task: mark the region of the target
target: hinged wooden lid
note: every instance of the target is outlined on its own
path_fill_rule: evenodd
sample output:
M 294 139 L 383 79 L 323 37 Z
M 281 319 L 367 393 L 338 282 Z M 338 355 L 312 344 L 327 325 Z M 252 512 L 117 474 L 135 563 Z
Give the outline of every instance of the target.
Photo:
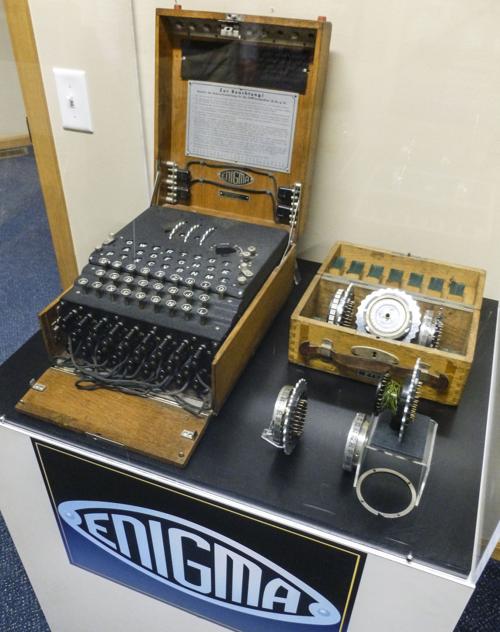
M 159 180 L 167 181 L 166 161 L 173 161 L 181 168 L 189 167 L 193 181 L 189 205 L 176 204 L 180 208 L 267 224 L 276 224 L 275 202 L 278 187 L 292 188 L 295 183 L 302 184 L 298 229 L 299 234 L 304 227 L 308 209 L 314 151 L 316 144 L 332 25 L 321 18 L 315 21 L 188 11 L 176 9 L 157 9 L 156 49 L 155 158 L 160 171 Z M 268 96 L 276 106 L 261 104 Z M 214 95 L 214 91 L 227 88 L 227 92 Z M 249 110 L 245 111 L 245 98 L 249 99 Z M 200 161 L 214 166 L 199 165 Z

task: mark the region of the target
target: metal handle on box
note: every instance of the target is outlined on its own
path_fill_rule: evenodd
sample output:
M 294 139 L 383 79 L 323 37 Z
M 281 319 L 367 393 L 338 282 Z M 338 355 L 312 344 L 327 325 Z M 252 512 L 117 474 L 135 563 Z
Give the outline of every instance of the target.
M 411 374 L 413 369 L 402 367 L 397 365 L 398 360 L 396 356 L 374 348 L 364 348 L 360 354 L 360 348 L 353 348 L 353 355 L 341 354 L 334 351 L 333 344 L 330 340 L 325 340 L 319 345 L 313 345 L 306 341 L 301 343 L 299 349 L 302 356 L 307 360 L 316 358 L 334 364 L 337 368 L 358 371 L 364 371 L 376 374 L 382 374 L 388 371 L 397 378 L 405 378 Z M 424 369 L 421 373 L 421 378 L 423 382 L 438 391 L 445 391 L 449 385 L 448 377 L 443 373 L 436 374 Z M 368 351 L 372 351 L 372 357 L 368 356 Z

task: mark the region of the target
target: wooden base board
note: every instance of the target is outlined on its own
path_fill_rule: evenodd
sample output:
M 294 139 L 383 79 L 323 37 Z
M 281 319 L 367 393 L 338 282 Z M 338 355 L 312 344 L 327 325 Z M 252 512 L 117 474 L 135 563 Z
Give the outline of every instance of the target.
M 0 138 L 0 150 L 27 146 L 31 145 L 31 141 L 29 135 L 22 135 L 18 136 L 5 137 Z
M 120 444 L 130 449 L 171 463 L 183 468 L 188 462 L 203 434 L 209 417 L 198 417 L 182 409 L 153 400 L 104 389 L 88 391 L 76 389 L 75 384 L 78 378 L 71 374 L 51 368 L 42 375 L 36 384 L 31 387 L 16 406 L 17 410 L 40 419 L 77 431 L 82 432 Z M 190 432 L 194 438 L 189 438 Z

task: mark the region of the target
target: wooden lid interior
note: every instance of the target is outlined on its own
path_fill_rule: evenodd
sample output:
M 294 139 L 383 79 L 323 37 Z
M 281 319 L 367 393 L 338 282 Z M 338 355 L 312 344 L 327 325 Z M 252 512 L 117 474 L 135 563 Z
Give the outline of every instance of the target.
M 266 224 L 276 224 L 275 207 L 278 187 L 291 187 L 298 182 L 302 184 L 298 231 L 302 230 L 306 219 L 312 168 L 312 155 L 315 148 L 320 106 L 327 62 L 331 25 L 324 20 L 310 21 L 249 16 L 236 16 L 229 18 L 226 14 L 157 9 L 155 128 L 155 158 L 160 170 L 160 180 L 164 181 L 167 161 L 173 161 L 181 168 L 188 166 L 193 181 L 189 205 L 177 204 L 179 208 Z M 245 165 L 235 161 L 223 161 L 186 155 L 186 128 L 188 112 L 188 84 L 190 80 L 201 80 L 242 87 L 273 90 L 296 95 L 297 107 L 289 173 L 257 166 L 245 170 Z M 224 182 L 219 175 L 224 168 L 242 170 L 253 180 L 228 190 L 216 185 Z M 230 138 L 231 130 L 229 126 L 224 132 Z M 237 35 L 226 35 L 235 28 Z

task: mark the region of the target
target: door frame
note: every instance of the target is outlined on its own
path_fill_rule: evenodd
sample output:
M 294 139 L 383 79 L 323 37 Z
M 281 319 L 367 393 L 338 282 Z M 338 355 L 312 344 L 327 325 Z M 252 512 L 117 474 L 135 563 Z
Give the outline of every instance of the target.
M 71 286 L 78 272 L 76 259 L 58 161 L 47 104 L 28 0 L 4 0 L 5 10 L 22 93 L 47 216 L 62 288 L 65 289 Z

